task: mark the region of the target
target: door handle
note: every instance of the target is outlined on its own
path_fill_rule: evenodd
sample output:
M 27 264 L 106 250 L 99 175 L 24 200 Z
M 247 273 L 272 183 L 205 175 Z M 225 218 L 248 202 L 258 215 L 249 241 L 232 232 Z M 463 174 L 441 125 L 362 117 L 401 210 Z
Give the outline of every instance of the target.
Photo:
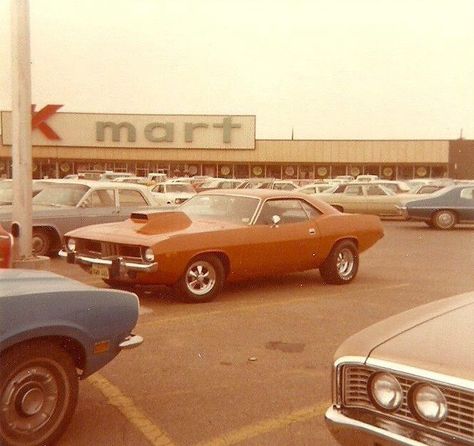
M 314 235 L 316 234 L 316 230 L 314 228 L 310 228 L 309 231 L 308 231 L 310 235 Z

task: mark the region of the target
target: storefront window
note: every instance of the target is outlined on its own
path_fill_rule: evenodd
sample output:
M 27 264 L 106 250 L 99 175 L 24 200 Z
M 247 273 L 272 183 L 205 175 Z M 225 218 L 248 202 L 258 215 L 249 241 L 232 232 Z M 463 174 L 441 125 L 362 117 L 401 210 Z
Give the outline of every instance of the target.
M 203 175 L 208 176 L 215 177 L 217 176 L 216 165 L 203 165 Z
M 280 179 L 282 178 L 282 167 L 279 165 L 266 165 L 266 176 L 268 177 Z
M 349 169 L 349 174 L 353 176 L 355 178 L 363 173 L 363 167 L 361 166 L 355 165 L 351 165 Z
M 432 166 L 431 169 L 431 177 L 436 178 L 440 178 L 447 177 L 447 168 L 444 166 Z
M 396 170 L 395 166 L 382 166 L 381 173 L 381 177 L 385 179 L 394 180 L 396 176 Z
M 375 175 L 380 176 L 380 167 L 377 165 L 369 165 L 363 167 L 363 173 L 367 175 Z
M 304 166 L 299 166 L 298 171 L 298 179 L 314 179 L 314 171 L 313 166 L 309 165 L 302 165 Z
M 398 169 L 398 178 L 401 179 L 410 179 L 414 178 L 414 167 L 412 166 L 399 166 Z
M 264 177 L 265 175 L 265 171 L 264 166 L 258 165 L 254 165 L 256 166 L 252 166 L 251 171 L 251 177 Z
M 236 179 L 237 178 L 249 178 L 249 166 L 245 164 L 239 164 L 235 166 L 235 170 L 234 170 Z
M 292 179 L 296 178 L 297 174 L 297 167 L 293 165 L 285 165 L 283 169 L 283 178 L 286 179 Z
M 345 165 L 333 165 L 331 171 L 331 177 L 334 178 L 338 176 L 347 175 L 348 175 L 351 173 Z
M 331 170 L 330 166 L 324 166 L 318 165 L 320 166 L 315 166 L 316 178 L 320 179 L 329 178 L 331 175 Z M 333 165 L 333 169 L 334 171 L 334 167 Z M 344 167 L 344 171 L 345 173 L 345 169 Z M 338 175 L 337 172 L 336 175 Z

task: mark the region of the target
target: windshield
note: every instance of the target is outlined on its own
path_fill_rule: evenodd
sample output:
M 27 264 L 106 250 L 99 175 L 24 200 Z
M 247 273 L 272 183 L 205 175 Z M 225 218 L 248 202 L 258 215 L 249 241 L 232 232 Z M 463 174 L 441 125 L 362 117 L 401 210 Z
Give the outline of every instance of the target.
M 260 201 L 258 198 L 234 196 L 228 195 L 212 195 L 198 194 L 180 206 L 179 209 L 184 212 L 192 219 L 209 219 L 229 222 L 239 224 L 249 224 L 254 214 Z
M 89 189 L 89 187 L 85 185 L 73 184 L 54 184 L 44 189 L 35 196 L 32 201 L 34 205 L 43 205 L 57 207 L 76 207 L 81 199 Z

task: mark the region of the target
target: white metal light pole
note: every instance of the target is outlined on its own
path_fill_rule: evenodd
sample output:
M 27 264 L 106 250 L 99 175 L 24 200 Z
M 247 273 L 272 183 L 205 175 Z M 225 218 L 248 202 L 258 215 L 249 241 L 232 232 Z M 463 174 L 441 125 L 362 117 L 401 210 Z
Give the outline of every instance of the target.
M 25 260 L 32 257 L 32 159 L 31 136 L 31 80 L 30 57 L 29 6 L 29 0 L 11 0 L 12 54 L 12 149 L 13 177 L 13 197 L 12 232 L 15 238 L 14 260 Z

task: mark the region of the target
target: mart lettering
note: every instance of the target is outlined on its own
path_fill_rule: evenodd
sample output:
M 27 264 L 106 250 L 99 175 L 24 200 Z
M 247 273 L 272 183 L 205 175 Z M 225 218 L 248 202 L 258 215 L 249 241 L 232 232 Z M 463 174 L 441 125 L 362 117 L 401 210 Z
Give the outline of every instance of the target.
M 228 144 L 232 142 L 232 134 L 233 130 L 241 128 L 241 124 L 232 122 L 232 116 L 222 118 L 222 122 L 217 122 L 212 124 L 201 122 L 197 123 L 185 122 L 181 127 L 172 122 L 153 122 L 146 125 L 143 130 L 144 136 L 149 142 L 156 143 L 171 143 L 177 141 L 187 143 L 192 143 L 194 139 L 196 131 L 201 132 L 221 132 L 223 143 Z M 128 142 L 136 142 L 137 138 L 137 130 L 135 126 L 128 122 L 115 123 L 110 121 L 104 122 L 100 121 L 96 123 L 96 141 L 103 142 L 107 140 L 120 143 L 124 138 Z

